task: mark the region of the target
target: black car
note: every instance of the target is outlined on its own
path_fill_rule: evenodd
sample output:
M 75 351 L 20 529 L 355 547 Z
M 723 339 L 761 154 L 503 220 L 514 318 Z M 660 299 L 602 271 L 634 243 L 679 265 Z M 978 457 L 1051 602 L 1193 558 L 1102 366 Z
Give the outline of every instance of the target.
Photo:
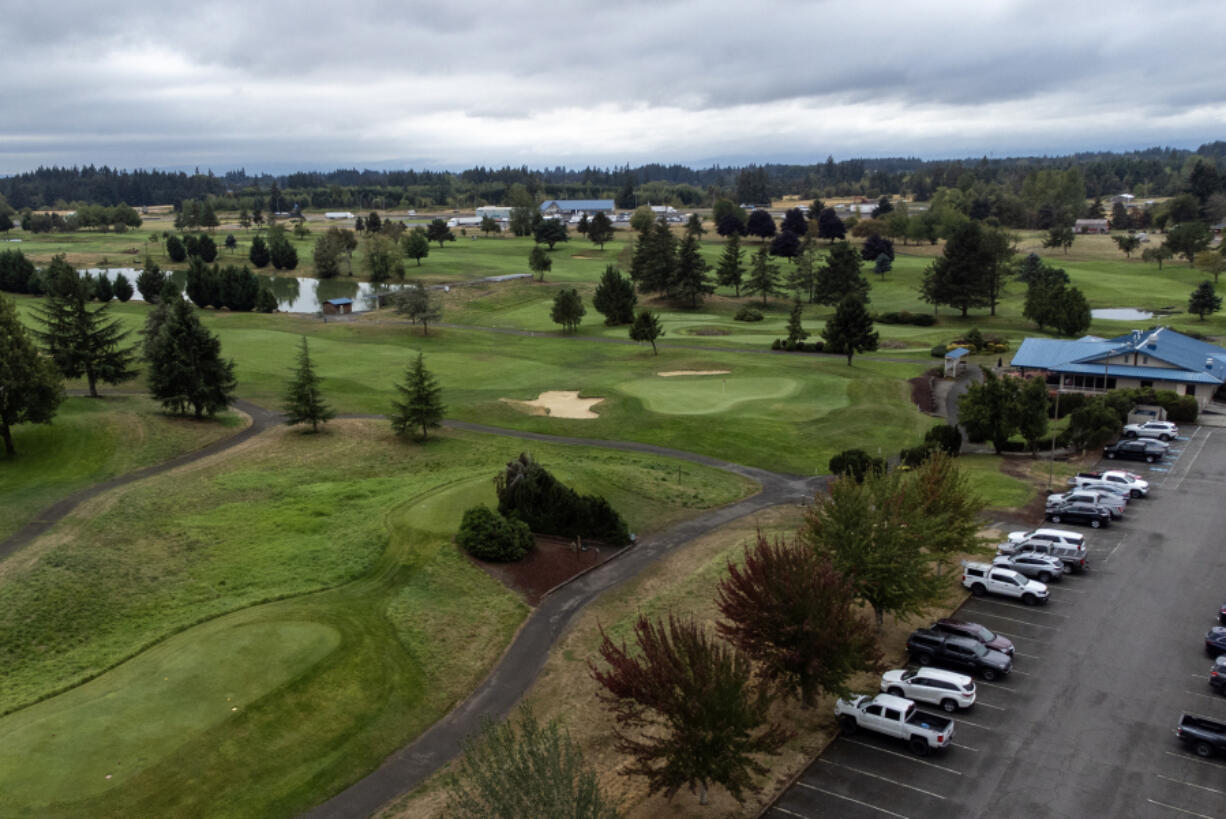
M 1205 646 L 1207 654 L 1213 658 L 1226 653 L 1226 626 L 1213 626 L 1207 633 L 1205 637 Z
M 1103 507 L 1085 503 L 1073 502 L 1050 507 L 1046 511 L 1045 516 L 1047 520 L 1056 523 L 1066 522 L 1079 523 L 1095 528 L 1105 527 L 1109 525 L 1111 518 L 1110 512 Z
M 1160 459 L 1165 455 L 1167 447 L 1154 441 L 1145 439 L 1125 439 L 1104 447 L 1103 454 L 1107 459 L 1123 459 L 1140 460 L 1150 463 Z
M 950 618 L 943 618 L 934 622 L 930 628 L 934 631 L 973 639 L 983 644 L 986 648 L 998 651 L 1012 657 L 1015 651 L 1015 646 L 1008 638 L 995 633 L 978 623 Z
M 1011 669 L 1011 658 L 1001 652 L 986 648 L 982 643 L 969 638 L 945 634 L 929 629 L 917 629 L 907 641 L 907 649 L 913 660 L 921 666 L 931 666 L 979 673 L 986 680 L 990 681 L 1007 674 Z
M 1222 654 L 1217 657 L 1213 666 L 1210 671 L 1209 678 L 1210 685 L 1222 694 L 1226 694 L 1226 654 Z

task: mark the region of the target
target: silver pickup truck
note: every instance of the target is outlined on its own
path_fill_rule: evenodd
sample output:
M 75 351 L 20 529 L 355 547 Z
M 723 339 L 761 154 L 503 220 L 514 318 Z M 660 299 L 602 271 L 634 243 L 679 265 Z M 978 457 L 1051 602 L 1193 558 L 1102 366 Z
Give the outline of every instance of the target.
M 932 750 L 947 747 L 952 741 L 954 726 L 953 719 L 917 710 L 916 704 L 911 700 L 888 694 L 880 694 L 872 698 L 865 695 L 857 696 L 850 701 L 838 699 L 835 706 L 835 715 L 843 733 L 850 734 L 861 728 L 905 740 L 914 753 L 921 756 L 929 754 Z

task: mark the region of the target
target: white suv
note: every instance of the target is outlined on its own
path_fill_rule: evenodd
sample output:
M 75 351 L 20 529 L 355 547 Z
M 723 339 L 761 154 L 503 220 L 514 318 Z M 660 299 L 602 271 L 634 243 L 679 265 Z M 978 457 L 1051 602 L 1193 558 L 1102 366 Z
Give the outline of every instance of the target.
M 976 689 L 974 681 L 970 676 L 942 669 L 924 666 L 914 670 L 901 669 L 884 672 L 881 681 L 881 691 L 916 701 L 940 705 L 947 713 L 973 706 L 976 700 Z
M 1130 438 L 1140 437 L 1145 438 L 1156 438 L 1164 442 L 1172 440 L 1179 435 L 1179 429 L 1174 423 L 1163 421 L 1150 421 L 1140 424 L 1128 424 L 1123 429 L 1123 436 Z
M 1045 584 L 1028 579 L 1016 571 L 976 562 L 964 562 L 962 584 L 977 596 L 989 593 L 1020 599 L 1024 604 L 1047 603 L 1050 592 Z

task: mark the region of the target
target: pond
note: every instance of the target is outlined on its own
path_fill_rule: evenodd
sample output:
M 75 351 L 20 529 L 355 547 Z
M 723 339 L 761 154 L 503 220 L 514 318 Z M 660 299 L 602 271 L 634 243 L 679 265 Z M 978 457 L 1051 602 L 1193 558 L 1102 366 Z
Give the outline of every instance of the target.
M 1092 318 L 1097 319 L 1131 321 L 1147 320 L 1154 317 L 1154 313 L 1133 308 L 1104 308 L 1100 309 L 1092 309 L 1091 314 Z

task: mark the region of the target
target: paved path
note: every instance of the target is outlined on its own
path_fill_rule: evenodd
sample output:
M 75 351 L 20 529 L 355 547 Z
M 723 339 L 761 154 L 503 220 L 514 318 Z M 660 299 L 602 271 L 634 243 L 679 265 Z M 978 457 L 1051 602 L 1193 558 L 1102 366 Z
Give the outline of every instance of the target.
M 261 433 L 282 420 L 280 415 L 244 400 L 235 400 L 232 405 L 250 416 L 253 423 L 237 434 L 214 442 L 203 448 L 182 454 L 164 462 L 137 470 L 82 489 L 62 499 L 43 511 L 14 534 L 0 542 L 0 559 L 4 559 L 25 546 L 61 520 L 81 503 L 111 489 L 153 476 L 226 450 Z

